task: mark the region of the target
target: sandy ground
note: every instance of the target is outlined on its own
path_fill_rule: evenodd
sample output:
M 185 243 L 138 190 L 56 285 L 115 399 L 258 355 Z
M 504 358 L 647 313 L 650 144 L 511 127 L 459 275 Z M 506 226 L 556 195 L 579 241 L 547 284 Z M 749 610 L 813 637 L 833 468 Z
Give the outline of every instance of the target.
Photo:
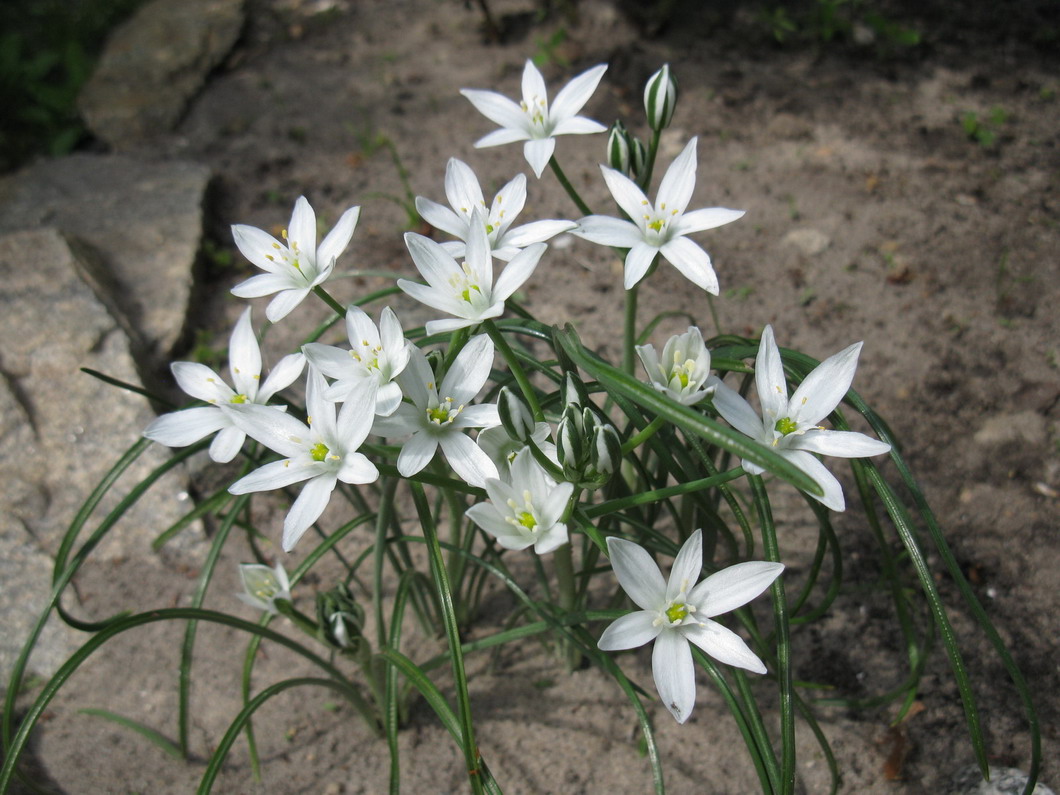
M 714 258 L 723 289 L 717 306 L 723 331 L 754 334 L 771 322 L 781 343 L 823 358 L 857 339 L 866 341 L 855 384 L 895 429 L 968 577 L 1037 693 L 1047 763 L 1043 780 L 1054 785 L 1060 680 L 1055 654 L 1060 562 L 1059 337 L 1057 65 L 1022 49 L 942 49 L 901 62 L 845 50 L 787 51 L 719 35 L 695 21 L 646 40 L 609 4 L 584 2 L 580 25 L 565 25 L 568 36 L 544 71 L 551 86 L 598 62 L 610 68 L 585 114 L 607 123 L 620 114 L 637 118 L 642 81 L 664 61 L 672 64 L 683 87 L 678 115 L 663 140 L 660 161 L 664 166 L 693 134 L 699 137 L 699 174 L 693 206 L 729 206 L 748 210 L 742 221 L 699 237 Z M 344 265 L 412 273 L 401 239 L 404 212 L 387 198 L 403 191 L 380 135 L 392 141 L 416 193 L 442 201 L 446 158 L 460 156 L 494 189 L 525 167 L 518 146 L 476 151 L 471 143 L 492 128 L 456 91 L 465 86 L 516 94 L 521 66 L 561 24 L 542 25 L 504 46 L 484 44 L 475 12 L 456 2 L 364 2 L 315 15 L 299 4 L 254 3 L 244 39 L 177 129 L 152 155 L 198 159 L 219 174 L 212 231 L 226 247 L 231 222 L 272 229 L 286 223 L 295 197 L 304 193 L 330 222 L 349 205 L 362 205 L 362 221 Z M 83 707 L 103 707 L 136 717 L 173 737 L 180 627 L 154 625 L 116 640 L 78 674 L 51 707 L 30 751 L 38 776 L 64 793 L 191 792 L 207 756 L 238 709 L 242 640 L 232 633 L 203 626 L 196 652 L 192 736 L 195 760 L 175 762 L 130 733 L 79 713 Z M 569 675 L 533 642 L 471 660 L 473 701 L 481 750 L 507 793 L 648 792 L 651 770 L 636 745 L 635 721 L 615 684 L 593 669 Z M 253 784 L 243 743 L 237 743 L 215 791 L 229 793 L 372 793 L 386 791 L 387 748 L 323 692 L 302 689 L 275 699 L 256 723 L 266 782 Z M 974 760 L 944 657 L 936 651 L 922 684 L 921 709 L 899 729 L 888 729 L 892 708 L 855 712 L 822 710 L 822 721 L 845 771 L 843 792 L 940 792 Z M 830 682 L 846 695 L 878 694 L 899 681 L 902 649 L 878 587 L 870 535 L 861 517 L 850 511 L 837 524 L 849 560 L 848 588 L 823 622 L 797 635 L 798 678 Z M 553 251 L 526 291 L 528 304 L 548 323 L 576 319 L 585 341 L 612 356 L 618 352 L 622 299 L 618 264 L 599 248 L 574 241 Z M 701 681 L 695 715 L 683 728 L 652 704 L 670 792 L 754 792 L 757 782 L 719 695 Z M 1017 698 L 995 657 L 941 575 L 979 698 L 992 763 L 1027 767 L 1030 743 Z M 129 606 L 186 604 L 195 576 L 164 558 L 89 565 L 77 584 L 85 615 L 102 616 Z M 421 703 L 400 738 L 405 792 L 460 792 L 465 782 L 459 751 Z M 663 265 L 641 289 L 641 318 L 676 309 L 711 329 L 707 304 L 673 269 Z M 557 152 L 572 179 L 598 207 L 607 199 L 596 169 L 603 137 L 562 138 Z M 237 273 L 216 269 L 217 299 L 202 310 L 219 346 L 241 306 L 225 289 L 250 271 L 243 263 Z M 527 218 L 578 216 L 552 181 L 531 179 Z M 810 736 L 800 736 L 799 780 L 807 792 L 828 791 L 825 765 Z M 805 515 L 793 510 L 780 542 L 795 569 L 812 554 Z M 985 119 L 996 106 L 1007 113 L 992 147 L 969 140 L 959 121 L 968 112 Z M 249 553 L 233 542 L 206 605 L 232 610 L 233 564 Z M 303 671 L 302 662 L 269 647 L 258 664 L 258 685 Z M 650 687 L 649 657 L 644 652 L 620 658 L 631 677 Z M 382 279 L 336 281 L 340 299 L 380 286 Z M 486 621 L 502 622 L 511 601 L 501 594 L 487 601 Z M 688 325 L 683 316 L 662 323 L 655 342 Z M 410 321 L 426 317 L 400 302 Z

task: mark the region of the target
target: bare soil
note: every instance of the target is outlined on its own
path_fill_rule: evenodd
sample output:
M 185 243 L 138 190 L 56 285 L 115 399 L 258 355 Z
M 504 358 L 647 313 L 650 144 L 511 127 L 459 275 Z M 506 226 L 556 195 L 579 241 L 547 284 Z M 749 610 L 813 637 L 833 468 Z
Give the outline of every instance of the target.
M 515 0 L 492 4 L 511 32 L 504 45 L 485 42 L 477 11 L 455 2 L 284 2 L 256 1 L 242 42 L 172 135 L 143 154 L 199 159 L 217 172 L 211 235 L 227 249 L 231 222 L 277 229 L 302 193 L 330 223 L 349 205 L 362 205 L 361 223 L 343 266 L 413 273 L 399 235 L 406 225 L 400 179 L 383 139 L 391 141 L 415 193 L 442 201 L 445 160 L 455 155 L 472 165 L 489 191 L 527 168 L 518 146 L 475 151 L 472 142 L 493 128 L 457 92 L 464 86 L 517 94 L 522 63 L 562 28 L 567 35 L 543 70 L 552 87 L 598 62 L 610 68 L 584 113 L 603 122 L 640 116 L 640 88 L 650 72 L 669 61 L 681 81 L 681 101 L 659 157 L 663 168 L 693 134 L 700 137 L 696 205 L 747 209 L 744 220 L 699 237 L 714 258 L 723 289 L 717 308 L 723 331 L 754 335 L 771 322 L 781 343 L 822 358 L 859 339 L 866 342 L 854 385 L 894 428 L 965 572 L 1036 693 L 1045 750 L 1044 783 L 1058 784 L 1055 758 L 1060 712 L 1056 617 L 1060 614 L 1060 361 L 1060 162 L 1056 57 L 970 19 L 967 36 L 895 56 L 868 45 L 777 48 L 740 13 L 681 17 L 649 38 L 609 2 L 581 2 L 579 20 L 535 22 Z M 97 706 L 135 717 L 173 737 L 180 627 L 158 623 L 108 644 L 55 699 L 30 751 L 38 777 L 64 793 L 191 792 L 207 757 L 240 707 L 239 676 L 244 641 L 234 633 L 204 625 L 196 648 L 191 763 L 174 761 L 134 734 L 77 711 Z M 638 752 L 636 723 L 616 685 L 594 669 L 571 674 L 533 642 L 471 660 L 473 701 L 481 750 L 507 793 L 633 793 L 651 790 L 650 765 Z M 229 793 L 373 793 L 386 791 L 387 747 L 323 691 L 300 689 L 278 697 L 255 723 L 265 783 L 253 784 L 245 743 L 237 742 L 215 791 Z M 942 793 L 974 759 L 946 659 L 934 652 L 913 717 L 892 729 L 893 706 L 863 711 L 821 710 L 822 723 L 845 770 L 842 792 Z M 903 648 L 881 588 L 870 530 L 853 509 L 836 521 L 849 566 L 844 594 L 820 624 L 796 634 L 797 675 L 853 697 L 885 692 L 903 677 Z M 571 240 L 553 248 L 525 292 L 528 305 L 546 322 L 576 321 L 586 343 L 613 357 L 619 352 L 622 298 L 619 265 L 602 249 Z M 703 680 L 692 720 L 682 727 L 652 704 L 670 792 L 746 793 L 758 785 L 720 696 Z M 992 763 L 1028 767 L 1030 738 L 1014 688 L 945 576 L 939 575 L 978 695 Z M 164 557 L 89 565 L 77 584 L 83 613 L 100 617 L 128 607 L 185 605 L 196 574 Z M 461 754 L 422 702 L 400 737 L 405 792 L 455 792 L 466 787 Z M 664 264 L 641 289 L 641 319 L 675 309 L 713 329 L 705 297 Z M 609 204 L 598 170 L 603 136 L 561 138 L 557 155 L 594 206 Z M 221 347 L 241 306 L 226 290 L 251 269 L 238 260 L 231 269 L 213 263 L 214 298 L 202 307 L 201 323 Z M 531 178 L 527 217 L 578 217 L 555 184 Z M 813 555 L 805 513 L 792 508 L 780 540 L 795 572 Z M 826 763 L 807 732 L 800 735 L 799 784 L 808 792 L 827 792 Z M 250 555 L 234 543 L 206 605 L 236 611 L 234 563 Z M 258 685 L 309 669 L 281 649 L 266 647 L 258 664 Z M 970 113 L 986 125 L 995 107 L 1005 112 L 989 145 L 970 139 L 960 120 Z M 622 668 L 650 690 L 649 657 L 644 653 L 621 656 Z M 365 277 L 335 282 L 340 299 L 378 288 L 385 280 Z M 499 593 L 488 601 L 486 619 L 501 622 L 511 602 Z M 656 343 L 689 324 L 677 316 L 658 327 Z M 271 337 L 275 359 L 292 341 L 281 326 Z M 407 326 L 426 319 L 421 309 L 399 302 Z

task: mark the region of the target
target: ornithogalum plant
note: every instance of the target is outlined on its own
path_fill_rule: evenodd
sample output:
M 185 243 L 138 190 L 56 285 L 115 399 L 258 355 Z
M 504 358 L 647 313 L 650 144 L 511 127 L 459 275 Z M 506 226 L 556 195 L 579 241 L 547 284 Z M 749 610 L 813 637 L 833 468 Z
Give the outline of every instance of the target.
M 913 705 L 933 637 L 942 641 L 967 717 L 974 752 L 985 774 L 987 755 L 958 641 L 936 583 L 945 573 L 957 585 L 1023 697 L 1032 731 L 1031 779 L 1040 764 L 1036 720 L 1025 683 L 963 578 L 889 428 L 852 387 L 861 341 L 822 361 L 777 346 L 771 326 L 756 339 L 705 335 L 696 324 L 666 340 L 651 340 L 661 318 L 638 317 L 637 288 L 664 259 L 685 276 L 708 308 L 726 273 L 691 236 L 738 221 L 744 212 L 710 205 L 710 186 L 698 185 L 707 207 L 695 199 L 698 139 L 689 139 L 648 199 L 660 134 L 674 116 L 678 95 L 669 65 L 650 77 L 644 95 L 648 144 L 641 143 L 631 119 L 611 127 L 594 199 L 614 199 L 614 215 L 592 213 L 559 166 L 560 135 L 605 132 L 605 127 L 580 115 L 604 76 L 605 64 L 583 71 L 549 101 L 543 75 L 527 61 L 518 104 L 493 91 L 463 90 L 474 107 L 502 128 L 477 141 L 479 147 L 519 142 L 536 177 L 550 165 L 582 220 L 526 219 L 529 196 L 524 175 L 488 175 L 501 188 L 488 206 L 472 166 L 450 158 L 443 188 L 450 207 L 422 197 L 415 205 L 444 238 L 405 234 L 410 261 L 393 286 L 368 295 L 338 293 L 355 282 L 332 281 L 359 219 L 359 207 L 346 210 L 318 246 L 316 215 L 302 197 L 281 240 L 245 224 L 232 227 L 236 246 L 262 273 L 232 289 L 237 298 L 272 297 L 265 312 L 271 323 L 298 324 L 298 307 L 313 294 L 333 313 L 323 329 L 307 327 L 298 350 L 286 351 L 263 380 L 263 352 L 248 306 L 231 332 L 230 383 L 202 364 L 177 362 L 173 377 L 195 403 L 157 418 L 89 499 L 57 554 L 52 599 L 15 665 L 3 714 L 1 792 L 11 786 L 34 724 L 77 666 L 115 635 L 155 621 L 185 621 L 175 752 L 190 756 L 189 697 L 196 624 L 216 621 L 247 634 L 235 664 L 242 672 L 245 706 L 224 736 L 211 741 L 200 792 L 206 792 L 244 730 L 254 776 L 262 763 L 250 725 L 258 707 L 291 687 L 328 687 L 350 702 L 370 732 L 385 735 L 391 793 L 399 791 L 403 763 L 397 736 L 414 693 L 436 712 L 462 752 L 472 792 L 500 792 L 509 772 L 490 768 L 490 737 L 477 730 L 464 656 L 538 636 L 573 675 L 610 677 L 629 703 L 660 793 L 669 754 L 656 744 L 653 723 L 674 718 L 694 744 L 697 672 L 722 692 L 764 792 L 788 795 L 796 790 L 795 717 L 807 722 L 828 760 L 834 760 L 816 717 L 821 688 L 807 684 L 820 670 L 793 653 L 792 635 L 817 625 L 842 591 L 843 552 L 830 518 L 847 507 L 842 482 L 818 456 L 848 459 L 860 517 L 878 543 L 880 566 L 873 583 L 890 594 L 908 673 L 899 685 L 861 701 L 829 699 L 850 707 L 897 702 L 899 718 Z M 224 483 L 171 528 L 159 528 L 158 546 L 207 514 L 218 528 L 189 607 L 149 606 L 99 622 L 80 620 L 58 606 L 63 593 L 102 536 L 162 472 L 207 447 Z M 623 359 L 614 364 L 581 344 L 576 323 L 547 326 L 516 298 L 523 284 L 570 265 L 548 245 L 564 232 L 611 248 L 624 265 Z M 51 611 L 91 634 L 24 713 L 14 708 L 30 654 Z M 244 534 L 256 559 L 239 567 L 244 593 L 221 597 L 244 617 L 201 607 L 228 543 Z M 281 644 L 318 666 L 323 676 L 259 684 L 253 674 L 259 647 Z M 800 492 L 819 538 L 813 559 L 790 557 L 787 527 L 775 523 L 772 500 L 781 494 L 789 517 Z M 152 442 L 183 450 L 144 482 L 128 488 L 118 476 Z M 510 590 L 518 606 L 507 619 L 469 633 L 490 580 Z M 370 315 L 365 306 L 408 296 L 431 311 L 424 328 L 408 328 L 389 304 Z M 109 488 L 128 493 L 87 539 L 78 539 L 93 508 Z M 427 638 L 410 645 L 402 632 L 410 610 Z M 759 699 L 775 699 L 780 732 L 770 732 Z M 280 538 L 262 524 L 287 506 Z M 622 653 L 651 643 L 650 675 L 641 656 Z M 160 733 L 125 717 L 122 721 L 159 743 Z M 704 782 L 703 791 L 728 790 L 727 782 Z M 435 643 L 441 656 L 421 656 Z

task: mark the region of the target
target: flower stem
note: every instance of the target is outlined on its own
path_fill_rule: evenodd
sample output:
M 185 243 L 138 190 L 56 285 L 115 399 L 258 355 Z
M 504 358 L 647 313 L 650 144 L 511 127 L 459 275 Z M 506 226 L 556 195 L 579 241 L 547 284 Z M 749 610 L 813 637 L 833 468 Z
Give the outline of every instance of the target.
M 313 288 L 313 292 L 327 304 L 331 309 L 337 313 L 340 318 L 345 317 L 347 309 L 327 292 L 320 284 Z
M 795 783 L 795 746 L 792 672 L 789 624 L 786 600 L 782 577 L 777 577 L 770 586 L 775 620 L 778 665 L 777 678 L 779 686 L 781 726 L 781 786 L 780 795 L 793 795 Z M 769 562 L 780 562 L 779 548 L 769 500 L 761 475 L 748 475 L 762 532 L 764 550 Z
M 576 593 L 571 544 L 568 542 L 560 546 L 553 552 L 553 556 L 558 589 L 559 605 L 564 614 L 572 612 L 575 606 Z M 571 671 L 575 670 L 580 660 L 580 654 L 575 646 L 566 638 L 561 638 L 561 647 L 566 664 Z
M 635 285 L 626 291 L 625 304 L 624 327 L 623 358 L 623 369 L 628 375 L 633 375 L 635 364 L 636 324 L 638 293 L 639 285 Z
M 414 481 L 409 481 L 416 509 L 424 534 L 429 554 L 430 566 L 442 612 L 449 649 L 449 654 L 453 670 L 461 724 L 464 755 L 472 791 L 478 795 L 484 792 L 482 777 L 479 771 L 479 759 L 474 736 L 474 730 L 460 638 L 449 579 L 431 510 L 422 485 Z
M 724 334 L 720 322 L 719 316 L 714 301 L 714 296 L 707 292 L 706 296 L 709 309 L 716 331 L 719 336 Z
M 492 320 L 485 320 L 482 325 L 508 365 L 519 386 L 521 391 L 529 406 L 533 415 L 535 422 L 544 422 L 545 418 L 536 394 L 514 352 Z
M 592 211 L 579 195 L 570 182 L 556 160 L 555 155 L 550 158 L 549 164 L 555 176 L 575 204 L 582 213 L 587 216 L 592 215 Z
M 649 145 L 647 160 L 644 172 L 639 181 L 642 190 L 647 191 L 651 181 L 654 165 L 657 155 L 661 130 L 655 130 L 652 135 Z
M 628 440 L 622 446 L 622 451 L 623 455 L 630 453 L 654 435 L 666 422 L 666 418 L 662 416 L 657 416 L 643 429 Z

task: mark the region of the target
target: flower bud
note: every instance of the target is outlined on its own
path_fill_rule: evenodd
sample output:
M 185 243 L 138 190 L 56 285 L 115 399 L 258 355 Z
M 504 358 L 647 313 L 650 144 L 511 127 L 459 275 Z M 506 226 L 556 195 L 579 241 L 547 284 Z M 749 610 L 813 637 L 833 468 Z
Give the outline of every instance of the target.
M 239 573 L 245 591 L 236 595 L 240 600 L 251 606 L 268 612 L 274 615 L 278 612 L 275 604 L 277 599 L 291 600 L 290 587 L 287 573 L 280 563 L 274 568 L 258 564 L 240 564 Z
M 607 162 L 609 166 L 625 175 L 629 175 L 630 163 L 630 142 L 628 134 L 621 121 L 616 121 L 610 131 L 607 143 Z
M 645 170 L 648 156 L 647 147 L 640 138 L 634 136 L 630 136 L 630 174 L 631 178 L 640 179 Z
M 562 392 L 562 396 L 565 406 L 575 406 L 580 407 L 588 405 L 589 401 L 588 393 L 584 385 L 577 377 L 575 373 L 567 372 L 565 378 Z
M 590 454 L 590 465 L 599 473 L 609 475 L 614 472 L 622 459 L 621 442 L 616 429 L 609 423 L 596 425 L 593 430 L 593 436 Z
M 500 389 L 497 404 L 498 412 L 502 426 L 511 439 L 524 443 L 528 441 L 535 429 L 535 422 L 529 409 L 521 397 L 505 386 Z
M 329 591 L 317 593 L 317 617 L 319 628 L 320 640 L 336 649 L 345 650 L 355 650 L 362 640 L 362 631 L 365 617 L 363 608 L 358 604 L 348 586 L 340 583 Z
M 568 406 L 563 415 L 557 427 L 557 454 L 563 469 L 565 477 L 573 482 L 577 480 L 584 460 L 585 448 L 580 414 L 575 406 Z
M 675 109 L 677 97 L 677 89 L 676 80 L 671 76 L 668 63 L 648 79 L 644 94 L 644 101 L 649 127 L 654 131 L 659 131 L 669 126 Z

